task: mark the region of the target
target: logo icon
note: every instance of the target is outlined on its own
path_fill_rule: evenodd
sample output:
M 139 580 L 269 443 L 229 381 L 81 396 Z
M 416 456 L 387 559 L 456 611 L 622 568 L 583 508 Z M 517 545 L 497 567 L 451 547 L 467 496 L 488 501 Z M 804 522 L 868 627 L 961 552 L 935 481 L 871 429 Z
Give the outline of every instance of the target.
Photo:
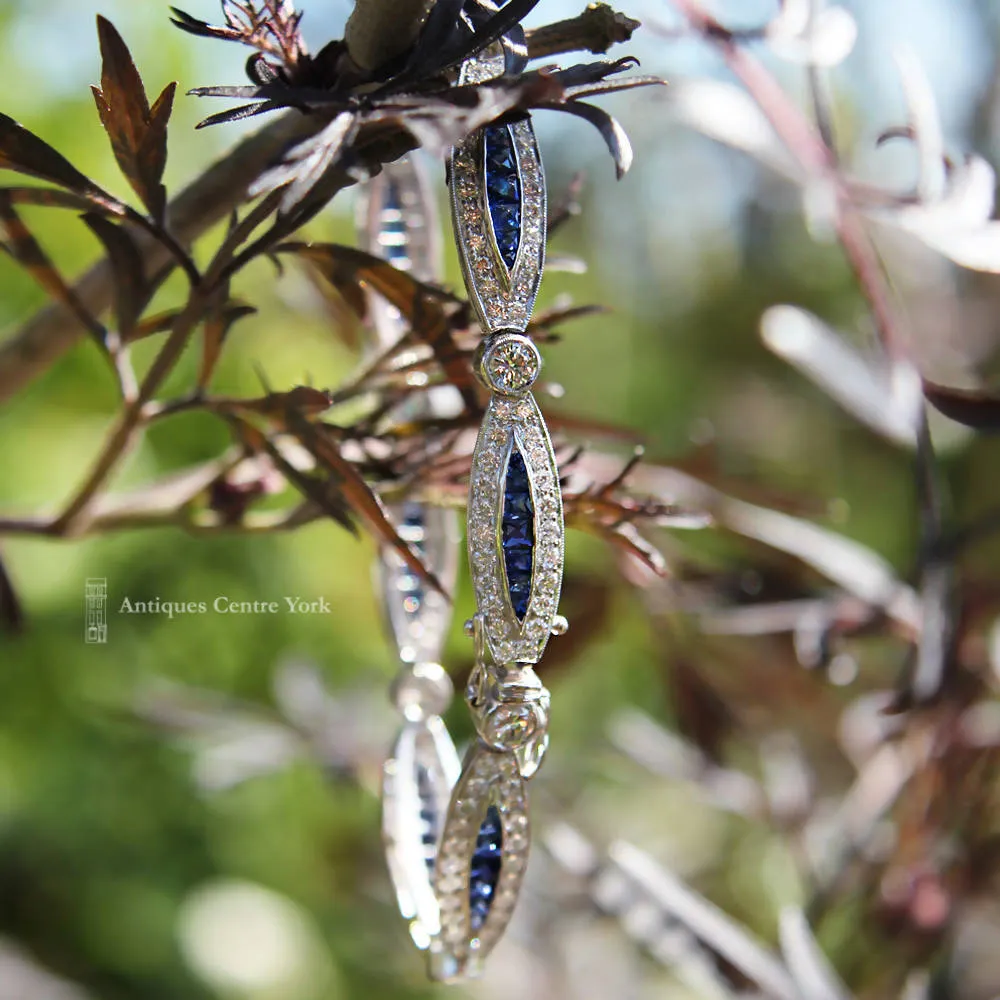
M 85 583 L 85 603 L 86 607 L 85 640 L 86 644 L 106 644 L 108 635 L 107 612 L 107 578 L 88 578 Z

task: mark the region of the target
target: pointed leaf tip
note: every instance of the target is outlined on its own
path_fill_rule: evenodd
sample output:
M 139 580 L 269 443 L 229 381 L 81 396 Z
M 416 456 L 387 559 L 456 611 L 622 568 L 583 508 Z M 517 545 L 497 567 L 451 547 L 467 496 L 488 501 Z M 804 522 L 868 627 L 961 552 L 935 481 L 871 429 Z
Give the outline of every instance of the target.
M 166 207 L 166 192 L 161 182 L 166 160 L 167 125 L 172 109 L 176 83 L 168 84 L 150 109 L 144 85 L 124 39 L 110 21 L 98 14 L 97 22 L 102 58 L 102 74 L 100 87 L 92 87 L 99 115 L 111 142 L 113 152 L 121 170 L 152 216 L 162 222 Z

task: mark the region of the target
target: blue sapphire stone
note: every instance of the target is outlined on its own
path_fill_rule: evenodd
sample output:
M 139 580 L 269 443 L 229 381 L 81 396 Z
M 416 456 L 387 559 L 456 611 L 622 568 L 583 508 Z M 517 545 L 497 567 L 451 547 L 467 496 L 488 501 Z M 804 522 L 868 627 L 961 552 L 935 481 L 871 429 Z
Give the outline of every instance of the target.
M 401 537 L 408 541 L 423 559 L 426 554 L 423 541 L 425 525 L 424 513 L 419 503 L 407 502 L 403 507 L 400 529 Z M 425 592 L 419 577 L 412 573 L 401 573 L 397 579 L 397 583 L 407 616 L 412 618 L 418 614 L 424 602 Z
M 531 549 L 512 547 L 508 549 L 506 557 L 507 567 L 516 574 L 523 574 L 530 577 L 532 566 L 532 553 Z
M 495 238 L 501 256 L 509 271 L 513 268 L 520 242 L 521 204 L 516 158 L 510 133 L 506 126 L 493 126 L 486 129 L 484 135 L 486 193 Z
M 383 236 L 388 238 L 382 240 L 382 249 L 385 259 L 392 263 L 408 259 L 408 242 L 406 225 L 403 215 L 402 204 L 398 187 L 395 183 L 389 183 L 386 189 L 382 211 L 381 228 Z
M 437 836 L 438 832 L 437 827 L 438 819 L 434 803 L 434 791 L 428 770 L 419 764 L 416 770 L 417 788 L 421 806 L 419 814 L 421 830 L 421 841 L 424 847 L 425 862 L 428 868 L 433 871 L 436 859 Z
M 502 860 L 502 844 L 503 836 L 501 819 L 497 808 L 491 804 L 481 825 L 471 863 L 469 887 L 470 901 L 470 922 L 472 931 L 478 931 L 486 921 L 492 903 L 499 877 Z
M 509 457 L 505 490 L 509 493 L 527 490 L 529 482 L 528 473 L 522 456 L 518 449 L 514 446 Z
M 527 470 L 523 457 L 515 446 L 510 454 L 505 480 L 504 503 L 501 521 L 502 546 L 509 594 L 514 612 L 519 621 L 523 621 L 527 611 L 531 590 L 534 537 L 533 533 L 534 513 Z

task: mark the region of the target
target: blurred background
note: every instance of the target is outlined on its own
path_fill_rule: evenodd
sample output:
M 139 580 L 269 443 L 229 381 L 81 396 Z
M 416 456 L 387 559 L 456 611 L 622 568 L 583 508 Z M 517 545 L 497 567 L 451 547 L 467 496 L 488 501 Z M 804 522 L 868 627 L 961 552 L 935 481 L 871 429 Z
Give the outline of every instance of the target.
M 378 772 L 395 724 L 384 691 L 396 668 L 370 581 L 375 546 L 323 521 L 286 535 L 197 537 L 161 528 L 69 542 L 4 539 L 3 556 L 26 613 L 25 634 L 0 642 L 0 998 L 417 998 L 448 991 L 428 984 L 394 902 L 379 843 Z M 1000 996 L 995 816 L 982 804 L 982 867 L 954 869 L 967 844 L 942 827 L 904 842 L 900 833 L 925 807 L 888 821 L 858 783 L 862 762 L 892 719 L 877 713 L 902 670 L 904 647 L 882 636 L 855 639 L 810 662 L 789 634 L 739 636 L 701 614 L 702 586 L 740 606 L 826 591 L 818 573 L 728 530 L 657 537 L 677 584 L 641 593 L 622 577 L 618 557 L 591 537 L 570 538 L 566 615 L 586 618 L 585 636 L 543 677 L 552 691 L 552 750 L 533 788 L 534 872 L 512 928 L 481 982 L 448 990 L 483 997 L 732 997 L 752 984 L 731 957 L 720 961 L 664 914 L 680 876 L 770 948 L 784 907 L 804 907 L 827 958 L 858 996 Z M 919 554 L 912 455 L 861 425 L 761 341 L 760 316 L 780 302 L 808 309 L 864 345 L 872 324 L 840 250 L 795 183 L 712 134 L 740 126 L 738 103 L 696 86 L 733 83 L 719 60 L 665 4 L 639 0 L 622 8 L 646 25 L 627 49 L 671 86 L 606 99 L 633 139 L 637 163 L 620 184 L 595 132 L 566 116 L 536 116 L 552 194 L 586 171 L 582 210 L 555 237 L 551 252 L 582 258 L 588 274 L 548 273 L 539 302 L 605 303 L 612 312 L 576 323 L 546 353 L 546 376 L 563 388 L 548 410 L 636 429 L 650 459 L 680 468 L 740 497 L 801 516 L 863 546 L 906 580 Z M 844 0 L 858 27 L 857 45 L 829 77 L 841 156 L 858 178 L 900 192 L 915 184 L 915 156 L 905 142 L 875 150 L 875 137 L 908 117 L 897 54 L 918 60 L 936 99 L 947 152 L 1000 156 L 1000 10 L 989 0 Z M 127 40 L 149 89 L 243 82 L 244 52 L 172 30 L 164 3 L 0 0 L 0 106 L 114 193 L 126 197 L 87 87 L 100 77 L 94 14 L 109 16 Z M 82 342 L 0 411 L 0 510 L 17 513 L 56 509 L 85 475 L 116 408 L 116 388 L 92 345 Z M 995 374 L 1000 277 L 962 270 L 890 226 L 879 237 L 921 372 L 933 381 L 971 387 Z M 338 385 L 359 360 L 331 330 L 300 272 L 277 279 L 262 261 L 233 290 L 261 309 L 235 332 L 215 381 L 220 393 L 259 395 L 261 369 L 272 387 Z M 1000 503 L 997 441 L 933 416 L 932 428 L 959 523 Z M 230 442 L 224 424 L 199 413 L 156 424 L 117 485 L 137 484 L 219 454 Z M 193 131 L 214 105 L 179 96 L 171 125 L 167 185 L 174 192 L 235 140 L 242 126 Z M 220 594 L 237 601 L 328 600 L 332 615 L 122 615 L 122 599 L 212 603 Z M 836 855 L 821 836 L 852 788 L 875 818 L 863 865 L 828 883 L 817 872 Z M 65 215 L 25 212 L 65 273 L 76 274 L 99 254 L 92 235 Z M 0 263 L 0 324 L 12 330 L 45 301 L 32 280 L 6 259 Z M 107 645 L 84 644 L 84 581 L 106 578 L 110 609 Z M 306 36 L 317 46 L 342 32 L 347 2 L 306 1 Z M 347 194 L 310 228 L 318 238 L 354 242 L 353 204 Z M 728 24 L 752 27 L 775 13 L 767 0 L 721 0 L 712 9 Z M 471 653 L 459 627 L 472 598 L 464 578 L 446 663 L 459 684 Z M 963 558 L 962 573 L 995 588 L 1000 547 L 984 543 Z M 803 68 L 758 45 L 757 52 L 796 100 L 805 100 Z M 570 0 L 541 0 L 529 25 L 579 13 Z M 188 385 L 198 361 L 192 352 L 166 389 Z M 186 0 L 189 14 L 216 22 L 215 2 Z M 459 740 L 471 733 L 460 702 L 447 719 Z M 983 804 L 1000 791 L 984 777 Z

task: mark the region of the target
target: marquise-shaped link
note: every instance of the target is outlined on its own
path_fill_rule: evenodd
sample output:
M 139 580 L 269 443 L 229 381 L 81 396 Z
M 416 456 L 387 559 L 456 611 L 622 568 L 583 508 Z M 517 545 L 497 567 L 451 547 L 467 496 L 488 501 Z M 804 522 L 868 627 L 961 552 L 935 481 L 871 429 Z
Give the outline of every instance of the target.
M 440 281 L 442 253 L 434 195 L 425 173 L 411 157 L 387 164 L 382 171 L 364 185 L 357 217 L 360 244 L 370 252 L 423 281 Z M 393 550 L 385 548 L 380 557 L 380 582 L 383 610 L 404 663 L 435 662 L 439 660 L 445 634 L 450 623 L 451 607 L 443 595 L 426 587 Z M 460 537 L 458 513 L 413 502 L 390 506 L 388 513 L 402 537 L 414 547 L 450 594 L 453 590 L 458 568 L 457 550 Z M 369 297 L 374 336 L 367 352 L 384 350 L 397 343 L 407 328 L 407 320 L 377 293 L 371 292 Z M 443 386 L 430 393 L 415 394 L 397 409 L 400 420 L 450 415 L 461 402 L 456 389 Z
M 450 980 L 478 974 L 482 961 L 503 934 L 515 907 L 528 859 L 529 831 L 526 790 L 513 752 L 496 752 L 477 741 L 466 756 L 461 778 L 455 788 L 438 853 L 434 879 L 441 916 L 441 933 L 431 946 L 431 973 L 438 979 Z
M 472 579 L 487 648 L 498 663 L 537 663 L 541 657 L 557 614 L 564 559 L 564 535 L 561 493 L 554 454 L 544 420 L 530 392 L 514 400 L 495 395 L 489 402 L 476 444 L 470 478 L 468 544 Z M 527 480 L 526 503 L 511 488 L 511 455 L 520 454 Z M 510 508 L 517 502 L 518 512 L 528 519 L 513 523 Z M 526 557 L 524 562 L 514 563 L 510 555 Z M 511 578 L 524 567 L 529 566 L 527 573 Z M 530 547 L 522 544 L 530 535 Z
M 420 281 L 433 282 L 442 280 L 442 243 L 435 199 L 426 173 L 412 156 L 384 165 L 382 171 L 363 185 L 357 211 L 357 224 L 360 245 L 370 253 L 385 259 L 395 267 L 411 274 Z M 406 323 L 398 310 L 373 291 L 369 296 L 371 318 L 376 349 L 386 349 L 396 343 L 406 328 Z
M 379 574 L 383 608 L 402 661 L 406 663 L 439 662 L 452 614 L 452 605 L 445 595 L 429 587 L 406 564 L 395 550 L 385 548 L 379 561 Z M 457 578 L 460 532 L 458 515 L 455 510 L 411 502 L 390 506 L 388 513 L 401 537 L 418 553 L 426 566 L 435 574 L 447 593 L 453 593 Z
M 416 945 L 424 950 L 440 931 L 440 912 L 433 884 L 434 868 L 453 788 L 460 776 L 460 762 L 447 730 L 439 716 L 430 716 L 422 721 L 405 723 L 399 734 L 391 756 L 383 766 L 382 809 L 382 832 L 387 861 L 401 914 L 411 921 L 410 931 Z
M 453 149 L 451 163 L 452 216 L 466 285 L 482 325 L 488 333 L 511 329 L 525 331 L 536 297 L 544 263 L 547 213 L 544 175 L 531 120 L 527 119 L 508 125 L 491 125 L 472 134 Z M 508 142 L 514 161 L 509 172 L 497 155 L 487 157 L 489 150 L 502 148 Z M 516 200 L 510 192 L 516 188 Z

